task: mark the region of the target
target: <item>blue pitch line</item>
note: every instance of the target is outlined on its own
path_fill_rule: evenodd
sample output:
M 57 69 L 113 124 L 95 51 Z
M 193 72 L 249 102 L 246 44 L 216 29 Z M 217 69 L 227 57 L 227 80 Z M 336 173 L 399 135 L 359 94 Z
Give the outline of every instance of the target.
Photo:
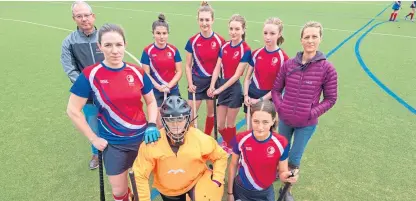
M 365 28 L 370 24 L 378 17 L 383 13 L 384 13 L 386 9 L 390 7 L 392 4 L 392 3 L 387 6 L 379 13 L 363 26 L 351 35 L 348 37 L 333 49 L 328 52 L 326 56 L 328 58 L 338 50 L 347 42 L 357 34 Z
M 363 26 L 351 35 L 344 40 L 338 45 L 333 49 L 328 52 L 326 56 L 326 58 L 328 58 L 334 54 L 337 51 L 347 42 L 353 37 L 356 35 L 370 24 L 378 17 L 388 9 L 392 4 L 392 3 L 387 6 L 374 17 L 368 22 Z M 246 119 L 244 118 L 238 122 L 236 126 L 237 131 L 238 130 L 246 124 Z
M 370 31 L 371 31 L 376 27 L 389 21 L 384 21 L 378 23 L 374 25 L 369 29 L 365 32 L 363 34 L 357 41 L 355 45 L 355 52 L 357 59 L 359 63 L 363 69 L 373 81 L 389 95 L 392 97 L 414 114 L 416 114 L 416 109 L 411 106 L 398 96 L 391 90 L 386 86 L 372 73 L 364 62 L 360 54 L 359 48 L 362 41 L 367 35 Z

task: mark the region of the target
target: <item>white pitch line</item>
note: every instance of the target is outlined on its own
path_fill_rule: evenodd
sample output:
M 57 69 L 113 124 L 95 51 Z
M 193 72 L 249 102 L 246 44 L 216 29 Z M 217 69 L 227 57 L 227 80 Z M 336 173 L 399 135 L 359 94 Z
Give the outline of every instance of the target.
M 0 20 L 10 21 L 17 22 L 25 23 L 39 26 L 61 30 L 69 32 L 72 32 L 73 30 L 68 29 L 54 26 L 33 22 L 22 20 L 13 19 L 5 18 L 0 18 Z M 125 52 L 129 56 L 141 66 L 141 65 L 140 61 L 129 52 L 126 49 Z
M 153 11 L 137 9 L 120 8 L 114 7 L 91 5 L 93 7 L 109 9 L 118 10 L 130 11 L 137 12 L 156 13 L 163 13 L 160 11 Z M 416 38 L 416 37 L 404 35 L 398 35 L 373 32 L 375 33 L 370 33 L 368 34 L 375 35 L 390 36 L 395 37 L 412 38 Z M 332 28 L 324 27 L 324 30 L 336 31 L 343 32 L 354 33 L 357 31 Z M 163 12 L 164 14 L 169 15 L 177 16 L 190 17 L 195 17 L 195 15 L 184 14 L 176 13 Z M 253 21 L 247 20 L 248 23 L 263 24 L 264 22 Z M 284 24 L 284 26 L 298 27 L 302 27 L 304 26 L 289 24 Z M 217 20 L 221 20 L 228 21 L 229 19 L 217 17 L 214 18 Z M 57 3 L 59 2 L 50 2 L 53 3 Z M 60 4 L 64 4 L 66 3 L 58 3 Z
M 132 9 L 122 8 L 103 6 L 93 5 L 89 4 L 93 7 L 104 8 L 109 9 L 120 10 L 137 12 L 156 13 L 162 13 L 159 11 L 153 11 L 137 9 Z M 391 34 L 383 33 L 371 32 L 368 34 L 372 35 L 376 35 L 387 36 L 396 37 L 409 38 L 416 39 L 416 37 L 412 36 L 403 35 Z M 357 31 L 349 30 L 339 29 L 324 27 L 324 30 L 336 31 L 343 32 L 354 33 Z M 184 14 L 176 13 L 172 13 L 162 12 L 168 15 L 178 16 L 189 17 L 195 17 L 195 15 Z M 284 24 L 284 26 L 300 27 L 304 26 L 288 24 Z M 247 22 L 259 24 L 263 24 L 265 22 L 251 21 L 247 21 Z M 60 2 L 50 2 L 48 3 L 61 4 L 69 5 L 71 4 Z M 230 19 L 216 17 L 215 19 L 228 21 Z
M 65 31 L 69 31 L 71 32 L 73 31 L 65 28 L 63 28 L 57 27 L 44 24 L 41 24 L 33 22 L 21 20 L 13 19 L 4 18 L 0 18 L 2 20 L 9 21 L 20 22 L 24 23 L 31 24 L 35 25 L 40 26 L 51 28 Z
M 178 13 L 173 13 L 157 11 L 153 11 L 138 9 L 121 8 L 105 6 L 102 6 L 90 4 L 90 6 L 100 8 L 128 11 L 137 12 L 153 13 L 160 14 L 158 13 L 163 13 L 167 15 L 177 16 L 188 17 L 195 17 L 195 15 L 184 14 Z M 337 31 L 354 33 L 356 31 L 339 29 L 329 28 L 325 28 L 325 30 L 330 30 Z M 253 21 L 247 20 L 248 23 L 262 24 L 265 22 Z M 300 27 L 304 27 L 303 26 L 299 25 L 288 24 L 284 24 L 284 26 Z M 215 17 L 215 20 L 221 20 L 228 21 L 229 19 L 227 18 Z M 65 4 L 69 5 L 70 4 L 59 2 L 51 2 L 49 3 L 60 4 Z

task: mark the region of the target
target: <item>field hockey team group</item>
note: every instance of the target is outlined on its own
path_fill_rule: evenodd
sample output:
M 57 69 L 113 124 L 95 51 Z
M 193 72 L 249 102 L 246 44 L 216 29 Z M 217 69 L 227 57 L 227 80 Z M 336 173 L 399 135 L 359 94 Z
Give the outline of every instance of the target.
M 61 60 L 64 70 L 73 83 L 67 109 L 68 115 L 77 129 L 87 137 L 92 145 L 93 156 L 90 162 L 90 169 L 98 168 L 101 155 L 115 201 L 151 201 L 149 178 L 153 174 L 153 187 L 157 189 L 164 201 L 190 200 L 199 201 L 209 200 L 220 201 L 226 192 L 228 201 L 271 201 L 276 199 L 273 184 L 277 179 L 289 187 L 297 181 L 302 155 L 309 140 L 315 131 L 319 117 L 333 107 L 337 99 L 337 74 L 335 68 L 318 49 L 322 39 L 323 29 L 319 22 L 307 22 L 301 30 L 300 41 L 303 49 L 291 59 L 279 46 L 283 44 L 283 22 L 277 17 L 268 18 L 264 23 L 263 31 L 264 46 L 253 51 L 246 41 L 246 19 L 238 14 L 232 15 L 228 23 L 229 41 L 213 31 L 214 9 L 206 2 L 202 2 L 197 11 L 197 21 L 201 32 L 190 37 L 185 47 L 185 73 L 188 84 L 188 99 L 184 99 L 180 92 L 178 83 L 182 76 L 182 59 L 177 47 L 167 42 L 171 28 L 162 13 L 151 26 L 154 41 L 143 49 L 140 65 L 124 62 L 124 55 L 127 43 L 123 28 L 114 24 L 105 24 L 98 29 L 94 27 L 95 15 L 86 2 L 75 2 L 72 6 L 72 16 L 77 25 L 77 30 L 73 32 L 63 41 Z M 236 117 L 243 105 L 247 121 L 247 131 L 237 133 Z M 204 132 L 197 129 L 198 110 L 204 100 L 206 104 L 206 112 Z M 129 189 L 128 171 L 133 170 L 137 188 Z M 294 200 L 290 189 L 286 192 L 279 192 L 284 201 Z M 213 130 L 223 138 L 221 144 L 212 136 Z M 225 173 L 228 166 L 227 189 L 224 193 Z M 243 84 L 239 80 L 245 73 Z M 138 193 L 135 198 L 133 191 Z

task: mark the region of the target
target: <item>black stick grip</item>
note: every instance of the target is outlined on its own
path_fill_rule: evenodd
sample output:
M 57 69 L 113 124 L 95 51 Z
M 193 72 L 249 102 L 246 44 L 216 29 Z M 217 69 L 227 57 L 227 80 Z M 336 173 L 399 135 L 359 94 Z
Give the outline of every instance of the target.
M 137 190 L 137 186 L 135 180 L 134 172 L 131 169 L 129 172 L 129 176 L 131 183 L 134 196 L 134 201 L 139 201 L 138 193 Z
M 99 167 L 99 175 L 100 191 L 100 201 L 105 201 L 104 185 L 103 170 L 102 153 L 102 151 L 98 151 Z
M 217 96 L 215 96 L 213 97 L 214 113 L 214 136 L 216 141 L 218 141 L 218 135 L 217 120 Z

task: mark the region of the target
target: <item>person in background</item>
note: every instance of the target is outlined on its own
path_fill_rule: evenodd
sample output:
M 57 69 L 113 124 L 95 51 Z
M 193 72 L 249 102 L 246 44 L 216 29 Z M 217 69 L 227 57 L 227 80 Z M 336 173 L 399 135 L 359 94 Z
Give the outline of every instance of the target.
M 74 31 L 65 38 L 62 44 L 62 51 L 60 60 L 64 70 L 72 83 L 74 83 L 85 67 L 92 65 L 103 60 L 104 60 L 104 54 L 98 49 L 97 42 L 97 30 L 94 25 L 96 17 L 91 8 L 88 4 L 82 1 L 76 1 L 71 5 L 72 14 L 72 18 L 77 25 L 77 30 Z M 97 121 L 98 109 L 93 102 L 92 96 L 90 96 L 82 109 L 86 120 L 90 128 L 97 134 L 98 130 L 98 123 Z M 89 163 L 89 169 L 93 170 L 99 167 L 98 158 L 98 150 L 91 144 L 92 157 Z
M 197 118 L 192 115 L 197 112 L 203 100 L 206 100 L 207 117 L 206 115 L 204 134 L 211 135 L 214 125 L 214 106 L 213 99 L 207 95 L 207 91 L 210 85 L 211 77 L 218 59 L 218 56 L 221 48 L 225 41 L 220 35 L 213 31 L 214 15 L 214 11 L 210 5 L 204 0 L 198 10 L 197 18 L 200 30 L 200 32 L 191 37 L 188 41 L 185 48 L 186 52 L 186 59 L 185 70 L 188 83 L 188 93 L 189 105 L 193 106 L 192 102 L 193 100 L 193 94 L 195 94 L 195 107 L 191 117 L 192 119 Z
M 153 92 L 156 99 L 159 111 L 166 93 L 166 97 L 173 95 L 181 96 L 180 95 L 178 83 L 182 75 L 181 57 L 177 48 L 173 45 L 168 43 L 169 29 L 169 25 L 166 20 L 164 15 L 160 14 L 157 20 L 152 23 L 152 31 L 154 39 L 153 43 L 144 48 L 141 59 L 142 67 L 149 76 L 154 86 Z M 161 120 L 159 114 L 156 122 L 158 129 L 162 128 Z

